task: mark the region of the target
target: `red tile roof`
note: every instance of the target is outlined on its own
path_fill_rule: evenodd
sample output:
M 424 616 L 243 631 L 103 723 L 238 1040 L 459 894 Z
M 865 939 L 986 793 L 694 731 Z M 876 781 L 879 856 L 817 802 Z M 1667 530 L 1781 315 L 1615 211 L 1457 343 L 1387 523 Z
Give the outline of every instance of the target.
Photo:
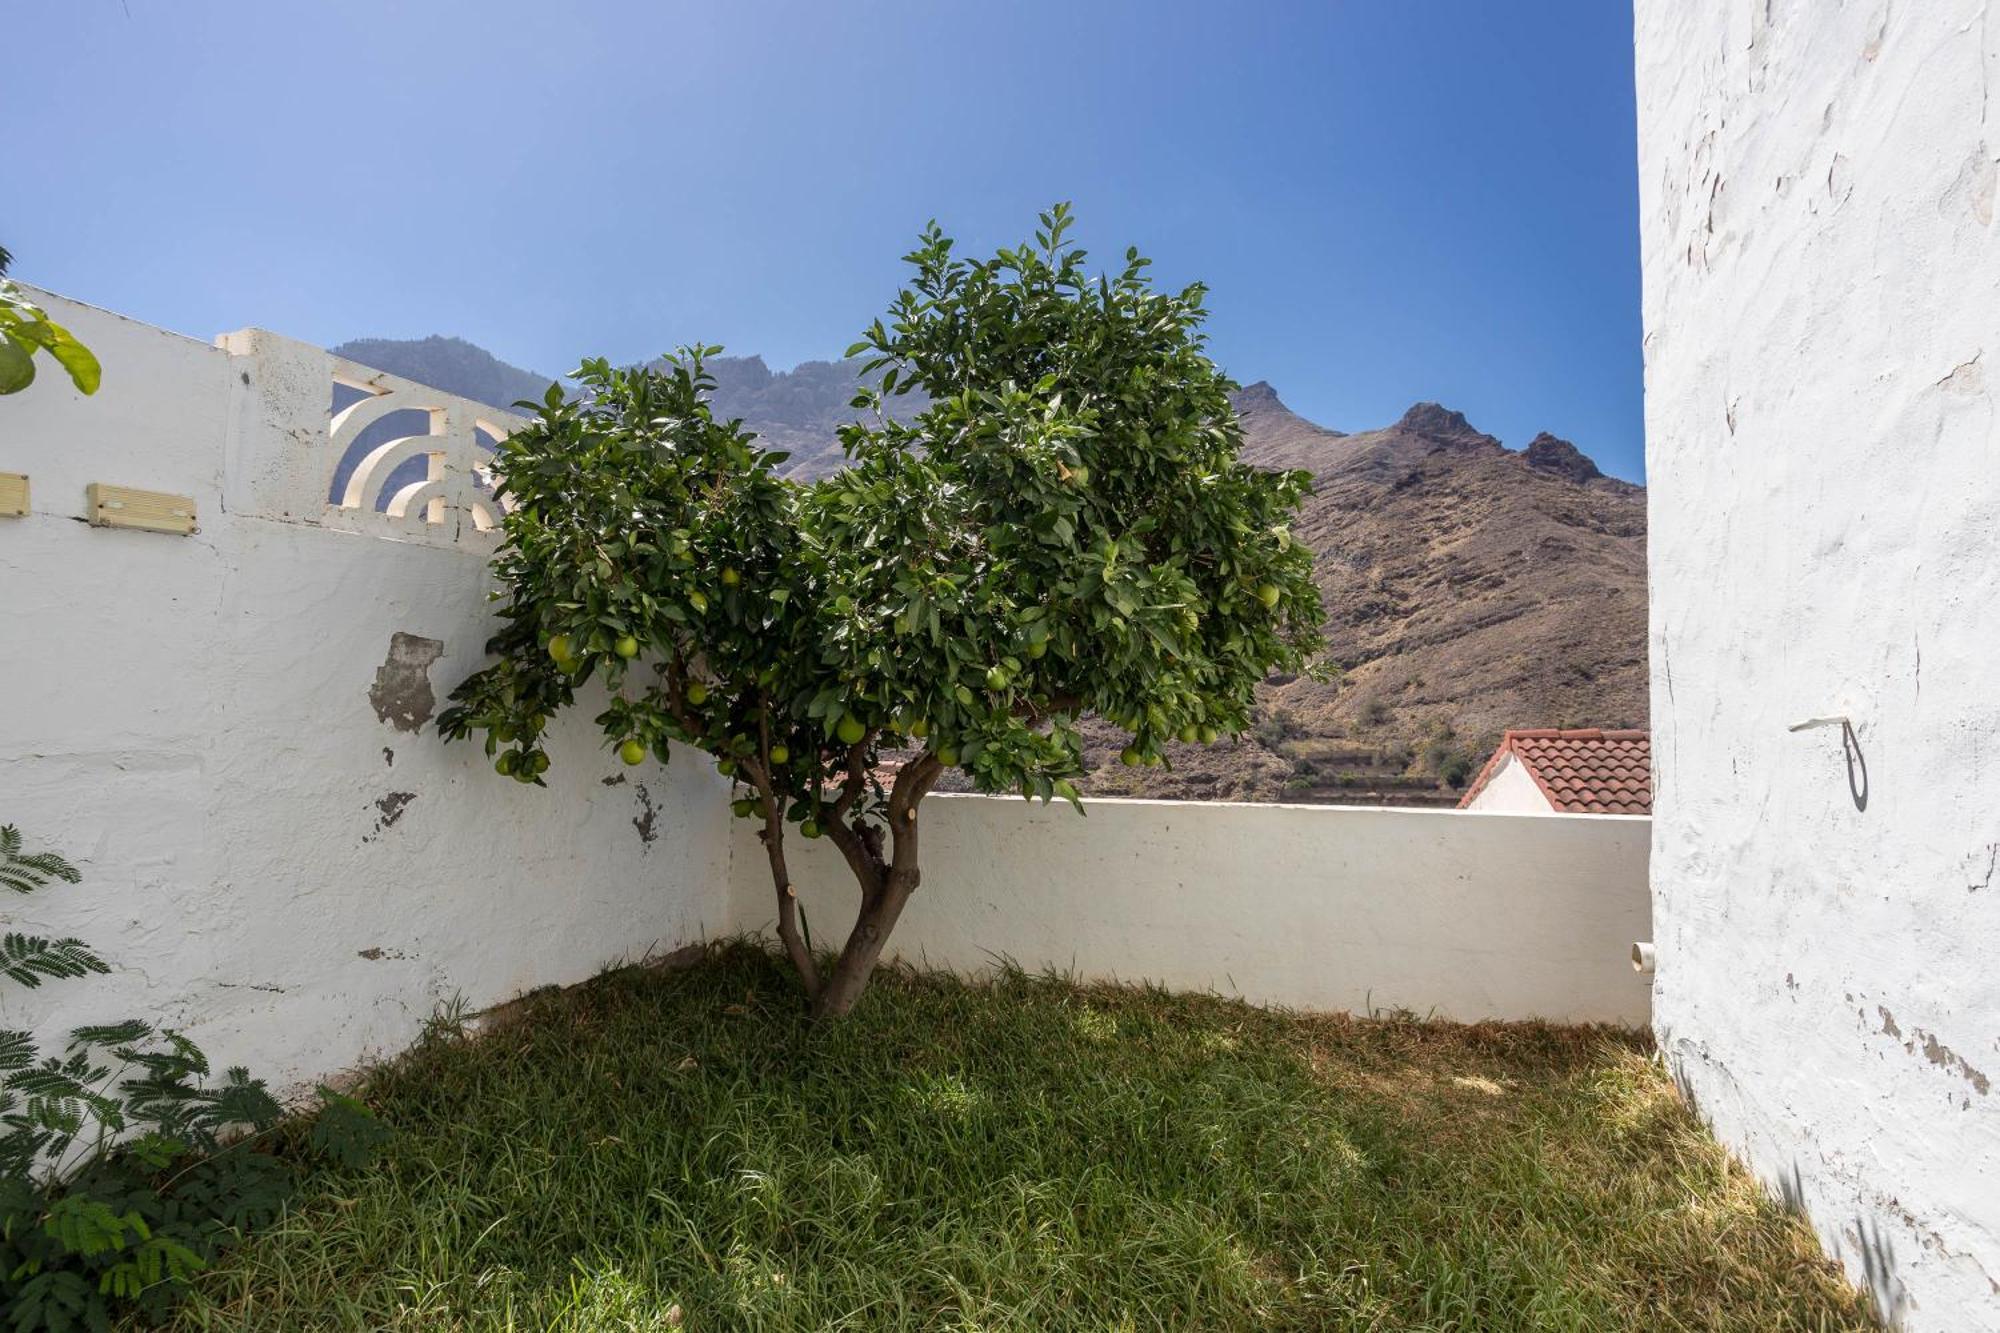
M 1528 729 L 1507 731 L 1503 740 L 1460 802 L 1460 809 L 1470 804 L 1509 755 L 1514 755 L 1558 812 L 1650 815 L 1652 800 L 1649 732 L 1642 730 L 1604 730 L 1594 729 Z

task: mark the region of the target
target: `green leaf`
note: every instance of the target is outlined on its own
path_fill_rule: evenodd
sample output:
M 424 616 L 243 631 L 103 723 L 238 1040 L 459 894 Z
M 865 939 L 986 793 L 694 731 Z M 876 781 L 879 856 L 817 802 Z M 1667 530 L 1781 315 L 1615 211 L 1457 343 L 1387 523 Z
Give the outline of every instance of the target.
M 0 395 L 18 392 L 31 385 L 35 377 L 35 367 L 30 352 L 8 331 L 5 336 L 0 336 Z

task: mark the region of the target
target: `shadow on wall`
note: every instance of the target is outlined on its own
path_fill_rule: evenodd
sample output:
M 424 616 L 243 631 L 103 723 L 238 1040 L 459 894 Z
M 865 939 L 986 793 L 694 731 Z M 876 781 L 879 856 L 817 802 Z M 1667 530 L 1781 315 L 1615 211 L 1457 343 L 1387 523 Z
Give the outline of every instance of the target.
M 1866 811 L 1869 797 L 1869 783 L 1866 762 L 1851 722 L 1843 718 L 1842 725 L 1842 744 L 1851 796 L 1858 811 Z
M 1896 1275 L 1895 1254 L 1892 1238 L 1868 1219 L 1858 1215 L 1836 1241 L 1833 1258 L 1842 1259 L 1841 1247 L 1850 1247 L 1858 1253 L 1866 1285 L 1877 1315 L 1890 1327 L 1899 1327 L 1908 1305 L 1905 1287 Z M 1795 1157 L 1789 1169 L 1778 1181 L 1778 1190 L 1783 1206 L 1798 1217 L 1810 1219 L 1802 1172 Z

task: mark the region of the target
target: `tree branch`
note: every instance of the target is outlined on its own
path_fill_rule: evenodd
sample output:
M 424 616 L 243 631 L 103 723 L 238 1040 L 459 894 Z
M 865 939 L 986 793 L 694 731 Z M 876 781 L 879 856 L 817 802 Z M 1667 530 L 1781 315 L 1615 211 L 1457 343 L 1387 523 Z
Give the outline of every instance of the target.
M 822 987 L 816 963 L 798 925 L 797 890 L 791 882 L 783 851 L 784 805 L 776 791 L 769 757 L 771 745 L 768 701 L 760 691 L 758 708 L 759 726 L 759 758 L 740 765 L 761 795 L 765 824 L 759 835 L 765 844 L 777 898 L 777 928 L 779 937 L 805 988 L 809 999 L 817 1003 Z

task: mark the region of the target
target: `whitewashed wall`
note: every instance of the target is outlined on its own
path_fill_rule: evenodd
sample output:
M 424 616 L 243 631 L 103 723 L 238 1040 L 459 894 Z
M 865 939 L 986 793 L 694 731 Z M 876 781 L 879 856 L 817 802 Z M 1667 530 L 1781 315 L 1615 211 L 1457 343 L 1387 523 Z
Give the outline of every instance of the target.
M 94 349 L 105 366 L 102 391 L 86 400 L 49 366 L 29 391 L 0 401 L 0 469 L 31 474 L 34 514 L 0 522 L 0 818 L 81 864 L 85 883 L 0 903 L 7 928 L 80 934 L 118 967 L 113 978 L 0 991 L 4 1024 L 49 1027 L 154 1014 L 181 1024 L 220 1061 L 245 1062 L 280 1085 L 314 1078 L 407 1043 L 437 1006 L 456 997 L 483 1006 L 537 985 L 578 981 L 614 959 L 671 948 L 719 929 L 729 845 L 718 780 L 704 769 L 627 771 L 599 748 L 584 718 L 557 730 L 547 792 L 498 778 L 475 745 L 444 746 L 426 720 L 483 657 L 489 543 L 460 528 L 457 497 L 440 504 L 450 521 L 422 531 L 370 513 L 326 512 L 332 453 L 326 418 L 335 364 L 325 352 L 265 334 L 231 336 L 227 351 L 52 297 L 51 311 Z M 109 482 L 194 496 L 201 530 L 191 537 L 91 528 L 81 521 L 88 482 Z M 377 684 L 398 633 L 437 642 L 437 659 L 420 643 Z
M 1890 1314 L 1914 1329 L 2000 1329 L 2000 681 L 2000 454 L 1992 386 L 2000 353 L 2000 242 L 1994 210 L 2000 163 L 2000 15 L 1987 0 L 1885 2 L 1638 0 L 1636 15 L 1650 525 L 1657 1025 L 1666 1052 L 1721 1135 L 1814 1220 L 1825 1241 Z M 1835 713 L 1852 719 L 1853 745 L 1836 726 L 1789 732 L 1789 723 Z
M 0 405 L 0 469 L 32 475 L 34 514 L 1 521 L 0 817 L 81 863 L 86 882 L 0 904 L 7 928 L 82 935 L 118 965 L 112 978 L 0 993 L 0 1021 L 52 1031 L 80 1022 L 152 1014 L 183 1027 L 214 1054 L 292 1087 L 404 1046 L 441 1003 L 487 1006 L 538 985 L 577 981 L 612 961 L 769 924 L 772 898 L 763 856 L 707 763 L 627 769 L 603 753 L 582 714 L 557 725 L 548 792 L 500 780 L 476 747 L 443 745 L 428 724 L 451 687 L 483 660 L 492 537 L 477 530 L 468 430 L 491 413 L 264 332 L 229 335 L 213 347 L 50 296 L 49 304 L 103 359 L 104 389 L 86 400 L 53 373 Z M 1293 1007 L 1644 1023 L 1649 991 L 1625 961 L 1631 941 L 1649 936 L 1645 820 L 1125 801 L 1091 802 L 1088 815 L 991 798 L 941 797 L 927 804 L 926 881 L 895 939 L 904 955 L 975 972 L 995 959 L 1230 993 Z M 326 412 L 335 375 L 438 409 L 440 473 L 401 516 L 326 503 L 341 436 Z M 192 495 L 201 527 L 192 538 L 93 528 L 81 521 L 91 481 Z M 845 867 L 821 845 L 793 851 L 808 910 L 826 946 L 851 922 L 855 895 Z
M 1085 813 L 1009 799 L 939 795 L 923 805 L 923 882 L 891 939 L 892 953 L 971 973 L 1004 957 L 1032 970 L 1051 966 L 1091 978 L 1153 981 L 1299 1008 L 1365 1012 L 1401 1009 L 1458 1020 L 1537 1018 L 1643 1024 L 1648 1018 L 1648 986 L 1628 962 L 1631 943 L 1651 937 L 1646 877 L 1648 821 L 1642 818 L 1124 800 L 1089 800 Z M 839 854 L 823 841 L 787 848 L 790 867 L 819 945 L 836 945 L 853 919 L 859 891 Z M 752 823 L 738 820 L 733 865 L 737 923 L 749 929 L 774 920 L 774 889 Z

